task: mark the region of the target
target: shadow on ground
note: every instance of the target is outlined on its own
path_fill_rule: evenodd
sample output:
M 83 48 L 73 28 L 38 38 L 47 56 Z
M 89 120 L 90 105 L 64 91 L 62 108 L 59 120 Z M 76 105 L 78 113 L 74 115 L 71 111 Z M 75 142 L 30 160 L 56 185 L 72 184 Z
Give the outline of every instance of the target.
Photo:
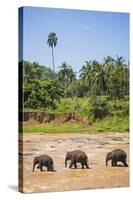
M 18 191 L 18 186 L 16 185 L 8 185 L 8 188 L 16 192 Z

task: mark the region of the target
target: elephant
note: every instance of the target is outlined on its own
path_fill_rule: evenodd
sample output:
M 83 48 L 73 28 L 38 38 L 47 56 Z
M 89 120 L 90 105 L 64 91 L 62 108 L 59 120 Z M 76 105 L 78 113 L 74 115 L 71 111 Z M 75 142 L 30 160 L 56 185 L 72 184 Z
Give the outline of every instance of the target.
M 90 167 L 88 165 L 88 158 L 86 154 L 82 151 L 78 150 L 73 150 L 75 151 L 70 151 L 66 153 L 65 162 L 65 167 L 67 167 L 67 161 L 69 160 L 71 161 L 69 167 L 70 169 L 72 166 L 73 164 L 76 170 L 77 167 L 77 162 L 80 163 L 81 163 L 82 169 L 84 169 L 84 165 L 89 169 Z
M 47 167 L 47 171 L 55 171 L 54 168 L 54 164 L 53 160 L 50 156 L 46 155 L 39 155 L 41 156 L 36 156 L 33 161 L 33 170 L 32 171 L 34 172 L 35 167 L 38 163 L 37 169 L 40 169 L 40 171 L 43 171 L 43 166 Z
M 116 149 L 112 151 L 107 153 L 106 158 L 106 166 L 108 166 L 108 161 L 111 160 L 112 167 L 117 166 L 117 162 L 119 161 L 123 163 L 124 165 L 124 167 L 128 167 L 128 164 L 126 162 L 127 155 L 126 152 L 120 149 Z

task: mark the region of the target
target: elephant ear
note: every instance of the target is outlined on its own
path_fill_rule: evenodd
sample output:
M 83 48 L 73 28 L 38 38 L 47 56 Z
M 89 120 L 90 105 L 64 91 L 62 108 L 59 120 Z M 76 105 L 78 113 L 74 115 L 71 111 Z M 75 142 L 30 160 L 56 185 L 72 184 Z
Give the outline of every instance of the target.
M 111 158 L 112 154 L 112 152 L 110 152 L 106 155 L 110 158 Z
M 66 157 L 67 155 L 69 158 L 70 154 L 70 151 L 67 151 L 66 153 Z

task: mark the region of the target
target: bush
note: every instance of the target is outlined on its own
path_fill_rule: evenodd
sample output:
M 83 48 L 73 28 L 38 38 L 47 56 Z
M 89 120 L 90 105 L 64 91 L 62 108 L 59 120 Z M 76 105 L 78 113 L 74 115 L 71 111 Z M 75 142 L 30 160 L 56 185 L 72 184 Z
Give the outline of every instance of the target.
M 95 101 L 91 102 L 91 106 L 92 106 L 89 112 L 89 114 L 92 120 L 95 121 L 96 119 L 100 119 L 104 118 L 109 115 L 109 108 L 107 102 L 103 101 L 93 100 Z
M 116 116 L 124 118 L 125 117 L 129 116 L 129 105 L 127 104 L 122 104 L 124 105 L 120 105 L 116 107 L 113 107 L 113 109 L 111 113 L 112 116 Z
M 56 101 L 59 101 L 61 96 L 63 92 L 62 91 L 59 87 L 57 83 L 55 81 L 51 81 L 45 80 L 46 81 L 38 80 L 29 80 L 31 81 L 26 81 L 28 82 L 24 84 L 24 107 L 27 108 L 35 108 L 33 109 L 40 108 L 50 108 L 55 109 L 56 107 Z

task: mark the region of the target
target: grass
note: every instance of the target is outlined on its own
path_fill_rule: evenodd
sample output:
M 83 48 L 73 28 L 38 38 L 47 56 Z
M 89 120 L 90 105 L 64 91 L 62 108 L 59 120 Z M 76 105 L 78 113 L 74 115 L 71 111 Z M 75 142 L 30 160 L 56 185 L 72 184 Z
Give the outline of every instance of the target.
M 107 100 L 106 97 L 102 97 L 102 99 L 107 101 L 109 106 L 111 115 L 103 119 L 93 122 L 93 126 L 91 127 L 85 127 L 81 124 L 77 123 L 72 123 L 68 122 L 60 125 L 56 125 L 51 123 L 49 124 L 36 124 L 28 125 L 24 126 L 24 132 L 31 133 L 39 132 L 50 133 L 68 133 L 72 132 L 76 133 L 81 132 L 86 132 L 90 133 L 99 132 L 122 132 L 129 131 L 129 118 L 126 113 L 125 115 L 127 109 L 129 105 L 129 100 L 127 96 L 123 99 L 118 101 L 117 103 L 118 109 L 113 108 L 114 102 L 113 100 Z M 26 109 L 23 111 L 34 112 L 41 112 L 45 111 L 51 113 L 61 113 L 74 112 L 80 116 L 86 118 L 90 121 L 91 121 L 91 117 L 89 113 L 91 106 L 90 99 L 86 97 L 82 98 L 69 98 L 61 99 L 61 101 L 57 103 L 57 106 L 55 110 L 52 110 L 48 108 L 46 109 L 42 109 L 44 108 L 33 110 L 35 109 Z M 22 131 L 21 129 L 20 127 L 20 131 Z
M 24 111 L 31 112 L 46 112 L 44 111 L 51 113 L 55 113 L 70 112 L 74 112 L 80 115 L 85 117 L 89 115 L 89 112 L 91 108 L 91 101 L 89 97 L 85 97 L 81 98 L 74 97 L 72 98 L 62 98 L 59 103 L 58 101 L 56 104 L 57 105 L 55 110 L 53 110 L 49 108 L 41 108 L 35 109 L 29 108 L 25 108 Z M 117 106 L 126 107 L 128 106 L 129 102 L 128 98 L 127 97 L 123 98 L 125 99 L 117 100 Z M 112 100 L 106 100 L 108 99 L 104 96 L 102 96 L 102 100 L 106 101 L 108 104 L 111 110 L 113 111 L 113 109 L 114 101 Z
M 100 120 L 94 123 L 94 129 L 98 132 L 123 132 L 129 131 L 129 122 L 128 118 L 122 118 L 115 117 L 111 118 L 106 118 L 102 120 Z
M 70 133 L 74 132 L 72 133 L 85 132 L 89 132 L 89 127 L 84 127 L 80 124 L 74 123 L 65 123 L 60 125 L 48 124 L 37 124 L 26 126 L 25 125 L 23 131 L 27 133 L 43 132 L 44 133 Z M 20 131 L 21 133 L 21 128 Z
M 127 118 L 120 119 L 116 118 L 105 118 L 107 119 L 96 121 L 92 126 L 88 127 L 84 127 L 82 124 L 72 123 L 68 122 L 60 125 L 50 124 L 32 124 L 24 126 L 24 127 L 23 131 L 27 133 L 35 133 L 39 132 L 46 133 L 80 133 L 84 132 L 89 133 L 106 132 L 125 132 L 129 131 L 129 123 Z M 22 130 L 20 127 L 20 132 L 22 132 Z

